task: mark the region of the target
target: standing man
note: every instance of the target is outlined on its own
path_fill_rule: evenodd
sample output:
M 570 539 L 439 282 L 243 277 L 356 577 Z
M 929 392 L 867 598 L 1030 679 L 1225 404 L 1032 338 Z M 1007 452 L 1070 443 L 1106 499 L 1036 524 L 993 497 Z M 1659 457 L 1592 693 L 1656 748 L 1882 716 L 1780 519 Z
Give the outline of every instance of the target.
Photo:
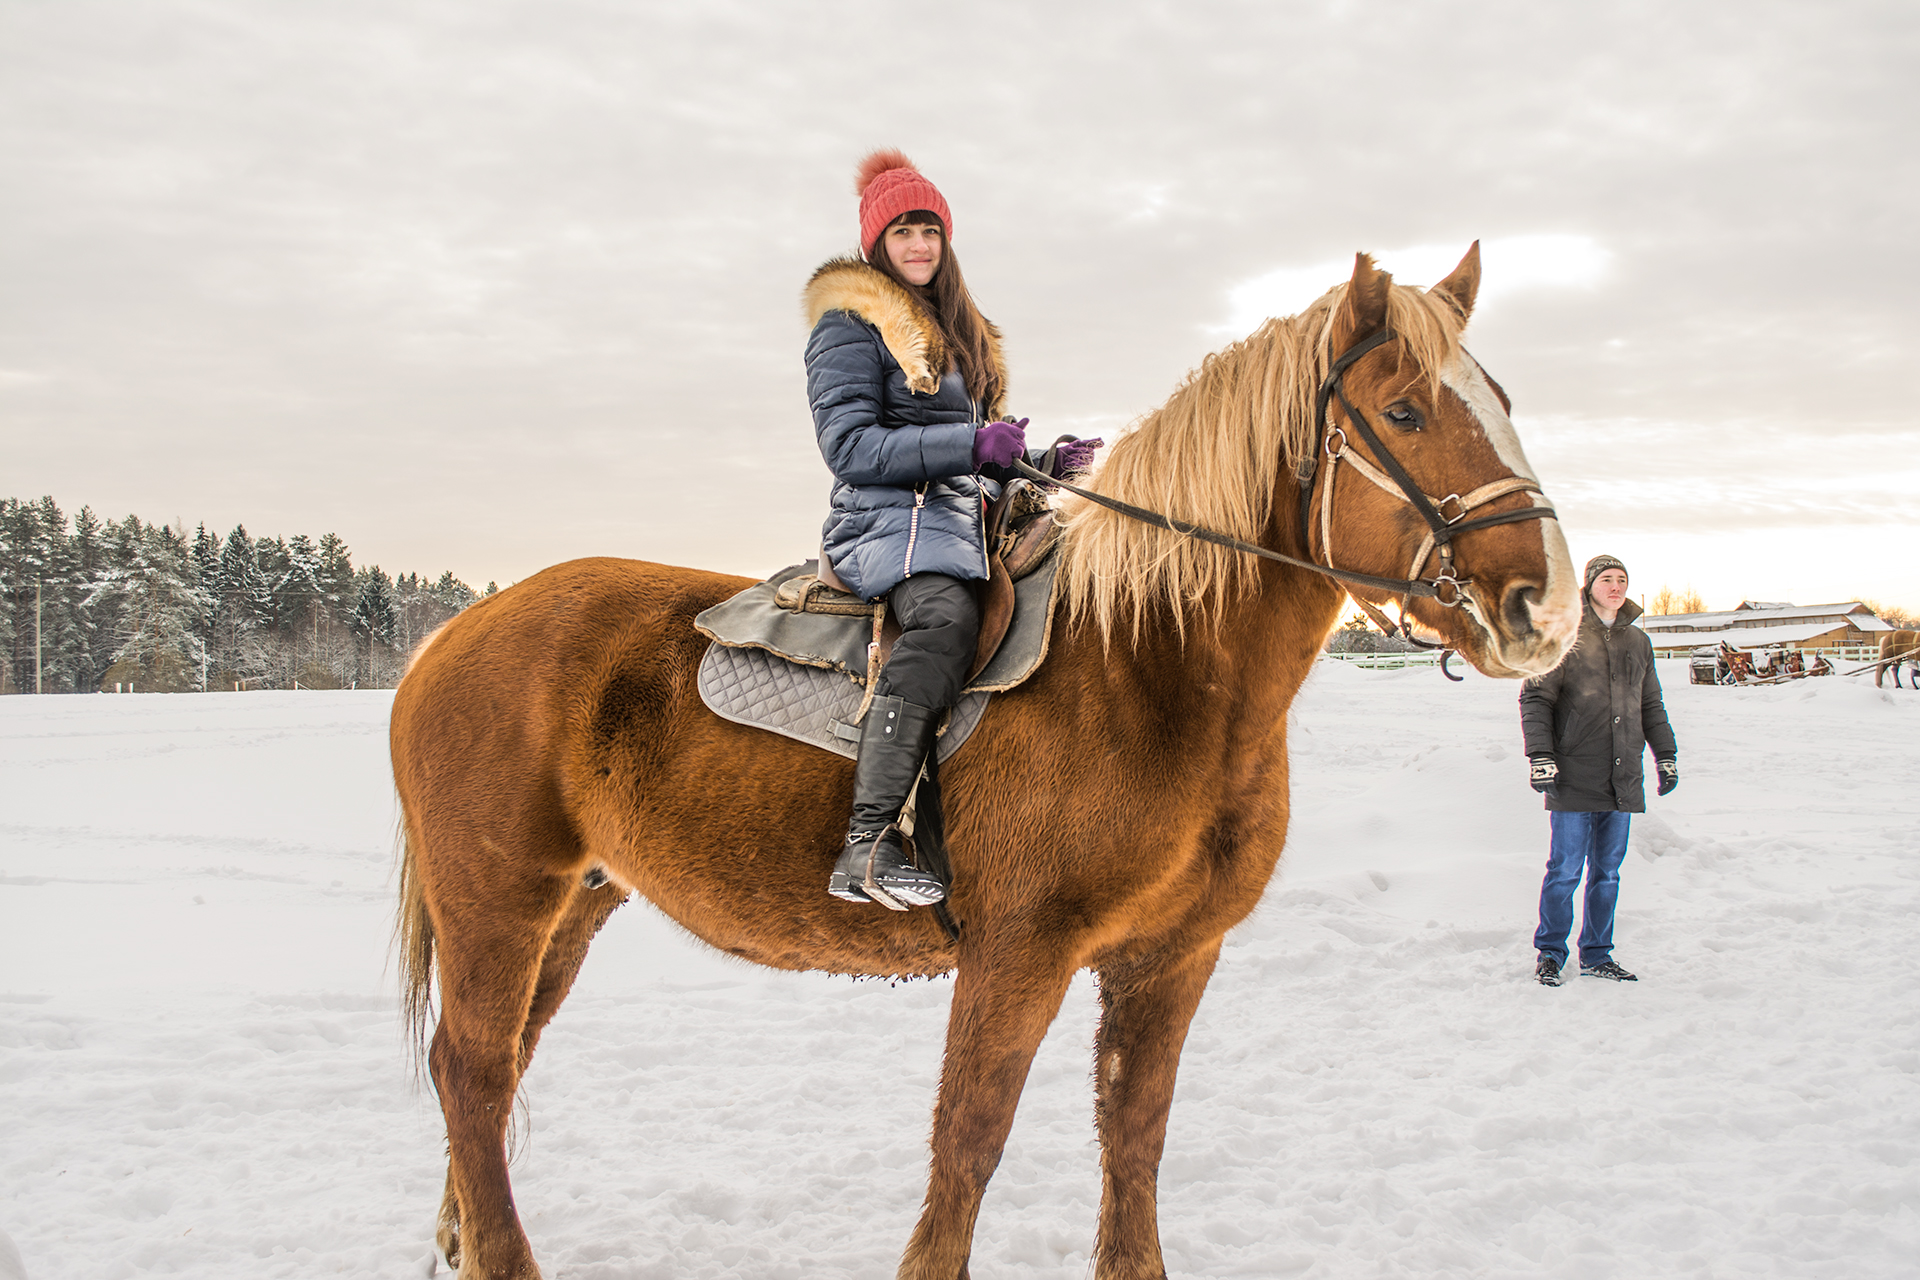
M 1583 618 L 1575 645 L 1555 670 L 1526 682 L 1519 698 L 1532 787 L 1545 795 L 1551 828 L 1550 852 L 1539 904 L 1536 979 L 1543 985 L 1560 986 L 1568 952 L 1573 897 L 1585 870 L 1587 884 L 1579 945 L 1582 974 L 1618 981 L 1638 980 L 1611 958 L 1619 870 L 1627 845 L 1631 813 L 1645 811 L 1642 752 L 1650 744 L 1656 760 L 1659 796 L 1678 786 L 1677 747 L 1664 705 L 1648 636 L 1632 625 L 1642 610 L 1627 599 L 1628 575 L 1621 560 L 1602 554 L 1586 563 Z

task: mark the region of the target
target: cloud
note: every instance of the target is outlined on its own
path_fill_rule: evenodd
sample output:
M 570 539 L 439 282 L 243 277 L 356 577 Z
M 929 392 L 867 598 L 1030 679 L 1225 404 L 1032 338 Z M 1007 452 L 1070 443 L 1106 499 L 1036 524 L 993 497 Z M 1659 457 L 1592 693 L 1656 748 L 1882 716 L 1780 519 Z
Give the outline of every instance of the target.
M 1613 255 L 1591 235 L 1540 232 L 1482 240 L 1482 281 L 1476 311 L 1483 312 L 1502 298 L 1541 289 L 1591 288 L 1603 279 Z M 1352 258 L 1276 269 L 1232 287 L 1228 292 L 1228 320 L 1208 329 L 1222 334 L 1245 335 L 1267 318 L 1297 314 L 1335 283 L 1351 277 Z M 1398 283 L 1429 287 L 1452 272 L 1467 246 L 1459 243 L 1430 243 L 1370 252 L 1379 267 L 1392 273 Z
M 854 240 L 853 163 L 871 146 L 900 145 L 953 202 L 970 286 L 1007 338 L 1016 409 L 1046 429 L 1105 433 L 1160 403 L 1207 350 L 1349 277 L 1353 249 L 1373 250 L 1405 282 L 1430 285 L 1482 236 L 1485 302 L 1469 341 L 1514 398 L 1535 461 L 1573 486 L 1627 460 L 1747 496 L 1704 519 L 1753 519 L 1845 425 L 1864 473 L 1915 439 L 1909 354 L 1920 347 L 1920 258 L 1909 252 L 1920 187 L 1908 125 L 1920 103 L 1910 65 L 1920 7 L 1888 0 L 1837 8 L 1762 0 L 1732 9 L 1633 0 L 1585 8 L 1514 1 L 1138 6 L 986 0 L 945 14 L 928 56 L 896 61 L 862 47 L 887 12 L 869 0 L 727 2 L 346 0 L 323 6 L 263 6 L 240 0 L 151 0 L 141 5 L 14 5 L 0 17 L 0 165 L 13 181 L 0 213 L 0 369 L 0 408 L 13 493 L 277 533 L 336 529 L 385 566 L 507 581 L 574 554 L 628 554 L 754 572 L 792 561 L 816 539 L 828 489 L 808 425 L 796 295 L 813 267 Z M 1781 509 L 1811 539 L 1824 536 L 1805 504 Z M 1655 447 L 1622 423 L 1671 423 Z

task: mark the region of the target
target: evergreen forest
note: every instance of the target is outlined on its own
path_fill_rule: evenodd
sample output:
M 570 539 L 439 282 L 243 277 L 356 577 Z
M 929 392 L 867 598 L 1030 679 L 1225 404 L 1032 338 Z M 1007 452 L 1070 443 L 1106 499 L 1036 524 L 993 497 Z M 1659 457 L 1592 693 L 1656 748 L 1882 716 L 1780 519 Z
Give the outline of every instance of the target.
M 210 690 L 392 688 L 416 643 L 482 595 L 447 571 L 434 581 L 413 573 L 390 578 L 378 565 L 354 567 L 347 544 L 336 535 L 254 538 L 240 525 L 223 538 L 201 526 L 191 532 L 134 517 L 103 521 L 85 505 L 70 521 L 50 496 L 36 500 L 0 500 L 0 693 L 178 692 Z

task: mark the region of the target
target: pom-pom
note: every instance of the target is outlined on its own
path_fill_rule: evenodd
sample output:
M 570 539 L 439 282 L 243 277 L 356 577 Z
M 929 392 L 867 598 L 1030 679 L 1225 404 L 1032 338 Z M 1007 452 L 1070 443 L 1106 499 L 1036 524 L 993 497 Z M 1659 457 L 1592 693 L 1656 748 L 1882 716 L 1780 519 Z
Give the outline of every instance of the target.
M 856 178 L 856 195 L 863 195 L 872 181 L 883 172 L 894 169 L 906 169 L 918 172 L 917 168 L 904 153 L 896 149 L 883 149 L 872 152 L 858 166 Z

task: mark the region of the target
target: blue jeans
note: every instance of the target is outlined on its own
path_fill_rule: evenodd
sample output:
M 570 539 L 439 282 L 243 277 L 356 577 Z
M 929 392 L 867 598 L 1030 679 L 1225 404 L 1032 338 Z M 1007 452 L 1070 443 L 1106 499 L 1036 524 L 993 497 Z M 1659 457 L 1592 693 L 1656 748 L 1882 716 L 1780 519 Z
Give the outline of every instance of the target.
M 1610 959 L 1619 870 L 1626 851 L 1631 814 L 1624 812 L 1550 812 L 1551 845 L 1539 903 L 1539 923 L 1534 939 L 1535 949 L 1565 965 L 1568 956 L 1567 941 L 1572 922 L 1572 902 L 1584 868 L 1587 882 L 1579 947 L 1582 965 L 1598 965 Z

